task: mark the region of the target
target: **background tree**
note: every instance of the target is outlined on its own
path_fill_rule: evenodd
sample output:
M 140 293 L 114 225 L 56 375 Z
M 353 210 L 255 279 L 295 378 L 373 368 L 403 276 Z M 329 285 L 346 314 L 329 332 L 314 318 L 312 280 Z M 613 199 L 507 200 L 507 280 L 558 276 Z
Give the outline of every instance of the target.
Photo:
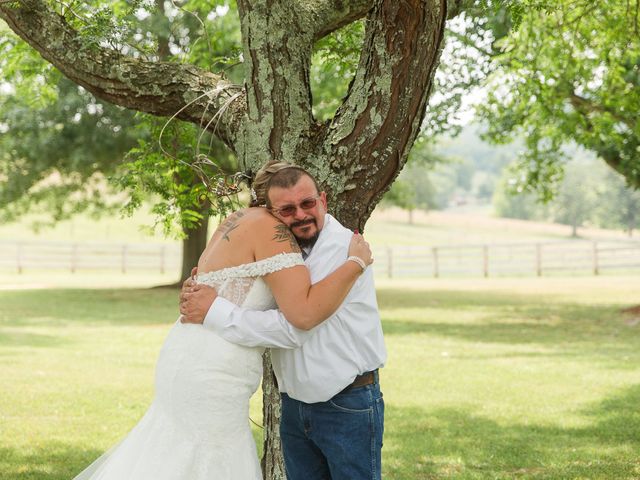
M 545 202 L 537 195 L 522 188 L 523 181 L 517 177 L 523 175 L 516 162 L 504 169 L 493 197 L 494 211 L 498 216 L 528 220 L 554 221 L 572 226 L 572 236 L 577 236 L 579 227 L 588 225 L 604 228 L 624 230 L 631 236 L 638 225 L 640 206 L 640 192 L 626 185 L 625 179 L 591 154 L 578 149 L 566 153 L 572 157 L 563 170 L 563 179 L 556 188 L 553 198 Z
M 526 144 L 519 161 L 525 185 L 547 198 L 561 179 L 562 168 L 567 159 L 565 147 L 574 143 L 593 153 L 626 178 L 629 185 L 640 189 L 640 126 L 636 112 L 640 109 L 640 61 L 639 1 L 594 2 L 561 0 L 552 9 L 523 9 L 519 26 L 498 43 L 502 53 L 494 56 L 493 72 L 488 83 L 488 100 L 477 109 L 487 122 L 487 136 L 497 142 L 507 142 L 520 137 Z
M 0 69 L 5 87 L 0 95 L 2 125 L 0 170 L 6 175 L 0 178 L 1 212 L 5 221 L 19 218 L 30 211 L 50 215 L 44 220 L 39 216 L 39 224 L 52 224 L 86 210 L 96 215 L 110 213 L 122 207 L 122 195 L 117 194 L 124 188 L 128 198 L 123 211 L 130 213 L 145 201 L 151 201 L 152 209 L 165 234 L 183 237 L 182 279 L 187 277 L 206 244 L 208 220 L 211 214 L 223 214 L 229 209 L 227 192 L 216 196 L 204 185 L 191 164 L 202 151 L 215 160 L 215 168 L 206 162 L 198 168 L 210 177 L 221 179 L 237 171 L 235 159 L 229 150 L 208 132 L 201 132 L 196 125 L 144 115 L 101 101 L 64 77 L 24 42 L 15 36 L 2 24 L 6 33 L 0 40 Z M 201 22 L 196 15 L 165 8 L 164 2 L 155 2 L 141 18 L 139 25 L 129 33 L 133 38 L 154 40 L 136 43 L 142 53 L 156 51 L 165 61 L 174 55 L 188 56 L 189 37 L 203 36 Z M 237 61 L 238 22 L 226 21 L 218 30 L 214 48 L 209 37 L 201 46 L 194 37 L 193 47 L 205 60 L 222 68 Z M 219 16 L 210 23 L 221 24 Z M 207 51 L 208 55 L 202 55 L 198 49 Z
M 137 1 L 131 8 L 123 2 L 66 5 L 51 0 L 18 0 L 0 3 L 0 15 L 15 32 L 67 76 L 100 99 L 135 110 L 162 116 L 170 116 L 199 125 L 219 138 L 237 157 L 240 169 L 250 175 L 270 159 L 296 162 L 310 169 L 327 192 L 333 213 L 348 227 L 363 229 L 365 221 L 404 165 L 421 125 L 441 47 L 448 5 L 445 0 L 414 0 L 402 2 L 391 0 L 340 2 L 326 0 L 318 2 L 249 0 L 237 1 L 242 47 L 242 85 L 236 83 L 224 72 L 213 73 L 195 61 L 162 61 L 162 52 L 155 48 L 156 39 L 138 35 L 139 19 L 156 9 Z M 329 121 L 319 122 L 314 118 L 310 79 L 310 67 L 314 43 L 336 30 L 366 16 L 366 21 L 357 67 L 342 101 Z M 267 407 L 275 406 L 266 412 L 268 439 L 276 438 L 277 392 L 267 381 L 264 387 Z M 278 443 L 270 443 L 266 447 L 266 478 L 283 477 Z M 452 15 L 461 2 L 450 1 Z
M 598 177 L 597 190 L 598 198 L 593 215 L 593 221 L 598 225 L 607 228 L 619 228 L 625 230 L 629 236 L 632 236 L 634 231 L 640 226 L 640 191 L 630 188 L 622 177 L 613 171 L 607 171 L 605 172 L 594 172 Z
M 588 164 L 573 161 L 568 163 L 565 167 L 563 177 L 556 196 L 552 205 L 552 218 L 557 222 L 571 226 L 571 237 L 578 237 L 578 228 L 584 225 L 592 216 L 593 211 L 597 201 L 596 194 L 596 179 L 588 174 L 590 168 Z
M 517 168 L 507 167 L 503 171 L 497 183 L 492 199 L 493 208 L 496 215 L 500 217 L 527 220 L 541 219 L 540 210 L 540 204 L 537 196 L 533 193 L 527 191 L 523 191 L 516 177 L 519 175 Z
M 135 143 L 138 136 L 144 134 L 131 130 L 135 122 L 133 112 L 111 105 L 98 102 L 83 89 L 60 75 L 58 71 L 45 65 L 32 51 L 14 37 L 7 35 L 0 39 L 0 68 L 4 82 L 0 97 L 0 214 L 1 221 L 11 221 L 32 211 L 49 214 L 49 218 L 39 217 L 41 223 L 50 224 L 84 211 L 96 214 L 104 210 L 120 207 L 104 193 L 108 188 L 106 177 L 113 173 L 117 164 Z
M 409 215 L 408 220 L 409 224 L 413 224 L 413 212 L 416 208 L 415 197 L 416 192 L 413 185 L 402 179 L 398 178 L 384 196 L 381 205 L 394 206 L 407 211 Z
M 408 163 L 381 201 L 383 206 L 394 206 L 408 211 L 410 224 L 413 224 L 413 213 L 414 209 L 428 210 L 436 207 L 435 188 L 430 176 L 430 170 L 437 164 L 446 163 L 448 159 L 434 153 L 432 149 L 432 141 L 423 136 L 416 141 L 410 155 Z

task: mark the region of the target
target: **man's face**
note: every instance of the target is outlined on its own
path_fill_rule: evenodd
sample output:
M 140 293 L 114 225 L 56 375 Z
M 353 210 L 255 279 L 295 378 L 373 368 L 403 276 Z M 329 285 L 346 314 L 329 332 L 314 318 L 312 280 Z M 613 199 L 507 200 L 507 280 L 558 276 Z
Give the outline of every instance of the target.
M 272 210 L 277 217 L 290 228 L 302 248 L 313 246 L 324 224 L 324 216 L 327 211 L 326 192 L 318 193 L 313 181 L 308 175 L 303 175 L 294 186 L 287 188 L 273 187 L 268 190 L 268 197 Z M 281 213 L 282 208 L 295 206 L 295 211 L 292 215 L 286 216 Z M 316 202 L 314 207 L 308 209 L 302 208 L 303 203 L 315 198 Z

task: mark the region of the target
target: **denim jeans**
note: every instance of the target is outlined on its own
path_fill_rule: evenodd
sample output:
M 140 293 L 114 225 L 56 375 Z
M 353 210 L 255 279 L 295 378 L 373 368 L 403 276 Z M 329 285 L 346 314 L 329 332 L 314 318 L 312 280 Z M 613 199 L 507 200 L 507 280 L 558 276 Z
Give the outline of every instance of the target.
M 358 387 L 336 395 L 328 401 L 310 404 L 304 403 L 291 398 L 285 393 L 282 394 L 282 412 L 280 430 L 287 476 L 287 480 L 381 480 L 381 453 L 384 425 L 384 403 L 378 382 L 374 384 Z

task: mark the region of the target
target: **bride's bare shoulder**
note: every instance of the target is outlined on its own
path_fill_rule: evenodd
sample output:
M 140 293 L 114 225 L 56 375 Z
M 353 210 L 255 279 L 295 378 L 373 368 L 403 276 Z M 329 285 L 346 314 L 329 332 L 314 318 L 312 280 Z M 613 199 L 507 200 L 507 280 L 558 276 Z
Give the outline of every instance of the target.
M 223 220 L 219 225 L 215 233 L 227 236 L 233 231 L 237 233 L 243 230 L 261 230 L 282 223 L 272 215 L 264 207 L 250 207 L 235 211 Z
M 277 218 L 270 213 L 265 207 L 258 207 L 256 208 L 250 208 L 248 223 L 247 226 L 253 232 L 254 238 L 257 242 L 263 242 L 269 239 L 279 238 L 285 236 L 290 235 L 290 231 L 288 227 Z
M 212 240 L 222 239 L 231 242 L 239 242 L 246 247 L 252 249 L 257 259 L 271 256 L 274 252 L 278 253 L 287 252 L 300 252 L 298 244 L 288 227 L 274 216 L 264 207 L 254 207 L 236 211 L 221 222 Z
M 241 223 L 247 225 L 269 225 L 280 224 L 281 222 L 275 217 L 264 207 L 250 207 L 236 211 L 225 220 L 225 222 L 230 220 L 236 223 Z

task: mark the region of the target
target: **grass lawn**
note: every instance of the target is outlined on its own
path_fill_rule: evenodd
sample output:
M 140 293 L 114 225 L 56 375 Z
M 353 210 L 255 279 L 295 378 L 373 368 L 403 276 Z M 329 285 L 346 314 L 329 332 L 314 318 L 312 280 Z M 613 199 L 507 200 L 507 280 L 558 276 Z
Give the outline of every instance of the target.
M 381 375 L 386 404 L 386 425 L 382 477 L 395 480 L 438 479 L 640 479 L 640 320 L 620 310 L 640 303 L 640 276 L 608 277 L 379 281 L 377 290 L 390 358 Z M 176 317 L 177 292 L 163 289 L 58 289 L 0 290 L 0 479 L 69 479 L 121 438 L 139 419 L 151 400 L 154 363 L 164 337 Z M 253 398 L 252 417 L 260 424 L 260 397 Z

